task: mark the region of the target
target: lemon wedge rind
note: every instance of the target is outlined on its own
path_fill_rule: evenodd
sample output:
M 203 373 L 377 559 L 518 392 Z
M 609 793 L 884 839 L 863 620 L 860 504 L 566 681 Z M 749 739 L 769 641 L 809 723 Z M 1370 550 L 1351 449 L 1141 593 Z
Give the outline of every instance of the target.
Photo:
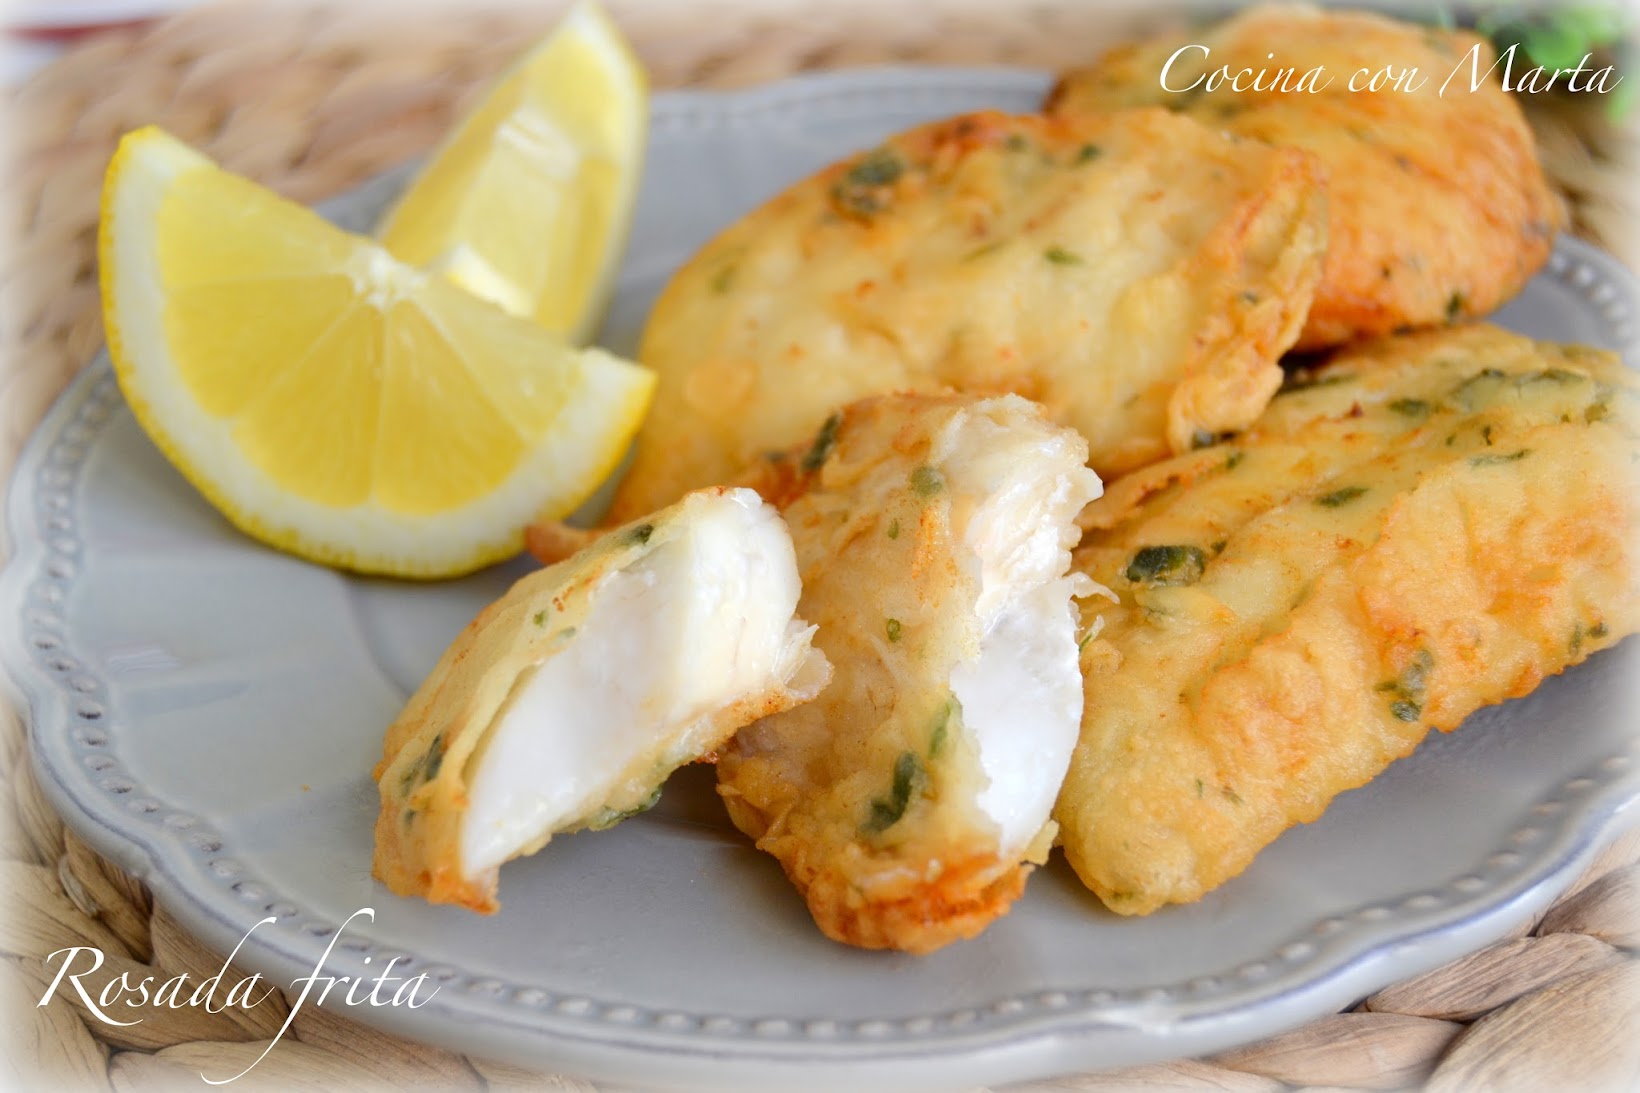
M 307 269 L 291 269 L 290 276 L 343 275 L 353 284 L 354 308 L 387 308 L 411 300 L 459 357 L 460 339 L 445 326 L 483 327 L 539 354 L 540 383 L 563 393 L 547 421 L 532 421 L 531 435 L 516 442 L 521 454 L 499 483 L 456 505 L 418 504 L 410 481 L 392 504 L 373 496 L 358 504 L 336 505 L 294 491 L 248 455 L 233 418 L 211 413 L 182 373 L 167 328 L 166 254 L 158 232 L 167 199 L 194 171 L 223 172 L 208 159 L 153 127 L 126 135 L 108 171 L 99 232 L 99 257 L 108 347 L 119 382 L 138 421 L 177 469 L 237 527 L 256 538 L 316 562 L 363 572 L 422 578 L 456 576 L 510 556 L 522 549 L 524 526 L 537 519 L 563 517 L 578 508 L 617 467 L 650 402 L 653 374 L 601 350 L 573 348 L 528 323 L 503 316 L 434 276 L 400 264 L 366 239 L 350 235 L 299 205 L 268 194 L 269 209 L 291 227 L 287 235 L 312 236 L 315 253 Z M 517 429 L 519 399 L 493 399 L 495 430 Z M 284 274 L 265 274 L 271 314 L 246 320 L 278 323 L 277 301 Z M 430 451 L 461 437 L 426 437 Z

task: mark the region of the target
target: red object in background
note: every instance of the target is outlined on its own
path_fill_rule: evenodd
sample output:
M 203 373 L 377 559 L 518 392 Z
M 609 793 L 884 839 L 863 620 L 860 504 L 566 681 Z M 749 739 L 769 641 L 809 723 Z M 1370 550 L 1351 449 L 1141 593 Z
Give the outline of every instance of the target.
M 107 30 L 140 26 L 153 21 L 152 17 L 108 23 L 55 27 L 5 27 L 5 36 L 23 41 L 66 45 L 87 35 Z
M 0 84 L 15 85 L 25 80 L 36 70 L 79 39 L 102 31 L 140 26 L 199 2 L 195 0 L 13 0 L 0 4 Z
M 27 42 L 63 43 L 96 31 L 145 23 L 194 4 L 199 0 L 11 0 L 0 13 L 0 23 L 7 36 Z

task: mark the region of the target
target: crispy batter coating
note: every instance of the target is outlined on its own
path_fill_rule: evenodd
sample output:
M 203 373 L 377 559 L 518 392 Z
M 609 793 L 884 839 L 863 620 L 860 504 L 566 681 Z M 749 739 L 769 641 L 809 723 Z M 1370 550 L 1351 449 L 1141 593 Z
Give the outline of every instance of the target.
M 1492 47 L 1472 33 L 1413 25 L 1366 13 L 1281 5 L 1254 8 L 1207 30 L 1183 31 L 1113 50 L 1090 67 L 1066 75 L 1048 99 L 1051 112 L 1072 115 L 1143 105 L 1164 105 L 1226 132 L 1311 151 L 1327 166 L 1330 240 L 1323 279 L 1298 344 L 1307 350 L 1488 313 L 1512 297 L 1546 260 L 1565 213 L 1538 166 L 1531 129 L 1496 72 L 1471 91 L 1472 62 L 1485 75 L 1494 62 Z M 1168 71 L 1168 88 L 1184 88 L 1227 65 L 1232 74 L 1245 69 L 1240 85 L 1169 92 L 1161 86 L 1162 70 L 1178 50 L 1193 43 L 1209 47 L 1181 52 Z M 1386 66 L 1417 71 L 1403 87 L 1423 81 L 1415 92 L 1369 83 Z M 1319 66 L 1333 81 L 1318 93 L 1295 89 L 1307 70 Z M 1251 83 L 1261 70 L 1268 74 L 1257 91 Z M 1278 69 L 1297 70 L 1282 85 Z
M 688 488 L 728 481 L 761 456 L 809 437 L 836 407 L 862 397 L 894 391 L 1013 392 L 1032 398 L 1089 438 L 1092 467 L 1103 473 L 1134 467 L 1251 421 L 1281 382 L 1276 361 L 1295 339 L 1319 275 L 1325 217 L 1317 164 L 1305 153 L 1225 138 L 1183 118 L 1154 108 L 1089 119 L 978 113 L 924 125 L 796 184 L 710 241 L 670 282 L 650 317 L 638 357 L 659 374 L 655 402 L 610 517 L 617 522 L 671 501 Z
M 1009 907 L 1050 845 L 1052 799 L 1075 741 L 1081 701 L 1072 594 L 1087 583 L 1065 577 L 1077 532 L 1073 516 L 1099 488 L 1076 433 L 1047 424 L 1038 408 L 1016 397 L 982 400 L 958 396 L 888 396 L 854 404 L 823 427 L 810 447 L 777 464 L 764 486 L 783 499 L 804 586 L 797 612 L 818 627 L 814 643 L 834 666 L 834 679 L 813 702 L 751 725 L 737 734 L 718 761 L 719 791 L 735 824 L 779 860 L 828 937 L 857 946 L 924 952 L 977 933 Z M 999 634 L 1011 644 L 1022 630 L 1031 642 L 1028 671 L 1012 675 L 984 658 Z M 1005 685 L 1013 716 L 998 719 L 982 688 L 966 689 L 979 664 Z
M 665 546 L 711 500 L 726 490 L 699 491 L 641 523 L 610 532 L 573 557 L 525 576 L 475 618 L 451 644 L 386 733 L 382 758 L 373 772 L 381 795 L 372 872 L 395 894 L 460 905 L 486 914 L 496 910 L 497 869 L 469 870 L 462 861 L 462 839 L 478 762 L 493 726 L 536 666 L 565 653 L 596 607 L 599 589 L 611 577 Z M 521 853 L 539 851 L 555 832 L 604 827 L 653 804 L 660 783 L 675 767 L 710 753 L 741 726 L 813 697 L 829 674 L 822 658 L 812 654 L 805 630 L 782 649 L 775 673 L 759 691 L 724 695 L 721 702 L 698 709 L 686 722 L 665 725 L 640 749 L 628 755 L 604 794 L 568 824 L 544 833 Z M 642 673 L 650 666 L 633 663 L 627 670 Z
M 1253 428 L 1235 441 L 1170 460 L 1119 480 L 1083 514 L 1088 531 L 1075 565 L 1120 595 L 1119 607 L 1103 606 L 1104 630 L 1084 651 L 1085 713 L 1078 748 L 1056 809 L 1066 855 L 1082 879 L 1114 910 L 1133 915 L 1197 898 L 1239 872 L 1286 828 L 1315 819 L 1337 794 L 1369 781 L 1433 729 L 1451 730 L 1479 707 L 1528 693 L 1540 682 L 1640 627 L 1636 573 L 1639 392 L 1634 376 L 1607 352 L 1536 342 L 1483 324 L 1371 343 L 1348 351 L 1277 398 Z

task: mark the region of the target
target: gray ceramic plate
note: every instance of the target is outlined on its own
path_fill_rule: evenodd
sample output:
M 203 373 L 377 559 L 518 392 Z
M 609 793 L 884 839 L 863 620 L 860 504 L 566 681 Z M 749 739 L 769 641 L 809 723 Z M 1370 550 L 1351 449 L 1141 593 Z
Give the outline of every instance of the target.
M 1347 1005 L 1365 993 L 1495 939 L 1552 898 L 1640 790 L 1632 705 L 1633 649 L 1618 648 L 1429 744 L 1366 789 L 1343 796 L 1320 822 L 1289 832 L 1244 875 L 1198 904 L 1128 921 L 1107 914 L 1060 863 L 1036 875 L 1017 908 L 980 938 L 925 958 L 846 950 L 820 937 L 772 860 L 755 852 L 726 824 L 704 769 L 676 776 L 657 811 L 605 833 L 570 836 L 503 872 L 503 910 L 491 919 L 393 898 L 369 878 L 375 791 L 368 777 L 384 727 L 450 636 L 521 569 L 515 565 L 444 585 L 354 579 L 269 551 L 233 532 L 143 438 L 100 357 L 55 407 L 26 451 L 9 502 L 15 556 L 0 585 L 0 643 L 31 713 L 33 753 L 48 792 L 78 833 L 141 876 L 190 928 L 226 951 L 265 915 L 278 916 L 241 950 L 244 963 L 287 983 L 312 970 L 349 914 L 376 908 L 343 931 L 325 970 L 367 977 L 395 954 L 442 985 L 422 1009 L 355 1007 L 351 1016 L 464 1051 L 621 1081 L 708 1087 L 969 1085 L 1184 1056 L 1257 1038 Z M 1030 109 L 1045 81 L 1025 72 L 875 71 L 805 79 L 746 93 L 658 97 L 646 183 L 606 342 L 627 350 L 665 275 L 715 230 L 781 186 L 834 158 L 920 120 L 987 105 Z M 1633 339 L 1636 286 L 1612 261 L 1565 240 L 1549 266 L 1501 316 L 1508 325 L 1544 336 L 1627 349 Z M 364 225 L 397 183 L 391 177 L 333 205 L 337 218 Z

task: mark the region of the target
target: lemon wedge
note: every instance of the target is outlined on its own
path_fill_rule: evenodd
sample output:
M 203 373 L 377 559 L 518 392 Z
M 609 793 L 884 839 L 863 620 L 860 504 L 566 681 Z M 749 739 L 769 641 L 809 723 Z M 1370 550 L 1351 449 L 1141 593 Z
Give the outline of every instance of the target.
M 430 274 L 400 263 L 373 241 L 340 230 L 312 212 L 224 169 L 151 126 L 124 137 L 106 175 L 99 238 L 100 277 L 109 349 L 121 387 L 140 423 L 181 472 L 235 524 L 255 538 L 315 561 L 370 573 L 433 578 L 466 572 L 518 552 L 528 522 L 569 514 L 614 470 L 648 406 L 654 380 L 648 371 L 596 349 L 580 350 Z
M 382 222 L 379 237 L 390 252 L 410 265 L 441 272 L 468 291 L 581 344 L 601 318 L 630 223 L 647 131 L 647 83 L 644 72 L 616 27 L 596 4 L 586 0 L 574 7 L 555 30 L 518 60 L 431 158 Z

